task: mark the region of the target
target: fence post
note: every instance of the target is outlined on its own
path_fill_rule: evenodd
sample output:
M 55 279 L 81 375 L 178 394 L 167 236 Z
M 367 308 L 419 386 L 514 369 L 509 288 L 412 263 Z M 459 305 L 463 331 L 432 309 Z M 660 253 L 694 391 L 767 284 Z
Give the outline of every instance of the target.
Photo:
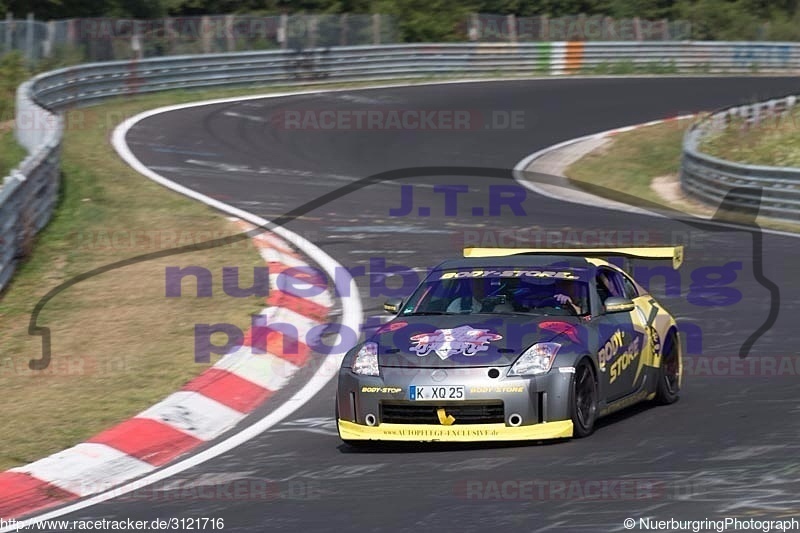
M 7 53 L 11 52 L 13 43 L 12 39 L 14 22 L 13 19 L 13 13 L 7 11 L 6 15 L 5 36 L 4 50 L 6 54 Z
M 549 41 L 549 15 L 542 15 L 540 18 L 540 41 Z
M 316 48 L 318 40 L 318 15 L 310 15 L 308 22 L 309 35 L 308 40 L 307 47 L 312 49 Z
M 212 29 L 210 20 L 208 16 L 204 14 L 201 18 L 200 26 L 201 30 L 202 47 L 203 53 L 207 54 L 211 52 Z
M 636 41 L 643 41 L 642 36 L 641 25 L 639 17 L 635 17 L 633 18 L 634 30 L 634 36 Z
M 25 56 L 28 64 L 32 64 L 35 60 L 34 41 L 35 22 L 33 13 L 27 13 L 26 31 Z
M 513 43 L 517 43 L 517 32 L 515 14 L 509 14 L 506 18 L 507 27 L 508 27 L 509 38 L 509 42 Z
M 277 40 L 280 45 L 281 49 L 285 50 L 288 45 L 287 32 L 288 20 L 288 16 L 285 12 L 280 15 L 280 20 L 279 25 L 276 36 Z
M 234 15 L 225 15 L 225 30 L 227 46 L 227 51 L 235 51 L 234 27 Z
M 469 17 L 468 38 L 472 42 L 479 41 L 480 36 L 479 21 L 479 15 L 476 13 L 471 13 Z
M 77 46 L 78 42 L 78 32 L 76 28 L 77 24 L 76 19 L 70 19 L 67 21 L 66 36 L 66 43 L 69 47 L 73 47 Z
M 55 26 L 56 22 L 53 20 L 47 21 L 47 35 L 46 39 L 43 43 L 43 53 L 44 57 L 50 58 L 52 55 L 54 45 L 55 37 Z
M 137 60 L 142 59 L 144 55 L 142 39 L 143 39 L 141 30 L 142 30 L 140 22 L 139 20 L 134 20 L 133 24 L 133 28 L 131 36 L 131 45 L 132 59 Z
M 340 37 L 339 42 L 340 46 L 346 46 L 348 39 L 348 14 L 346 13 L 341 14 L 339 19 L 340 29 Z
M 602 40 L 607 41 L 611 41 L 617 38 L 616 32 L 614 28 L 614 20 L 608 16 L 604 16 L 603 19 L 602 36 Z
M 577 35 L 574 40 L 585 41 L 589 40 L 587 35 L 586 28 L 586 21 L 587 17 L 584 13 L 578 14 L 576 26 Z M 573 40 L 572 38 L 569 40 Z
M 381 44 L 381 21 L 380 14 L 372 14 L 372 22 L 373 44 L 376 45 Z
M 168 51 L 163 55 L 174 55 L 175 51 L 175 43 L 173 27 L 173 19 L 170 17 L 166 17 L 163 22 L 164 28 L 165 40 L 166 38 L 165 49 Z
M 669 21 L 666 19 L 662 19 L 662 37 L 664 41 L 668 41 L 672 39 L 671 38 L 669 28 Z

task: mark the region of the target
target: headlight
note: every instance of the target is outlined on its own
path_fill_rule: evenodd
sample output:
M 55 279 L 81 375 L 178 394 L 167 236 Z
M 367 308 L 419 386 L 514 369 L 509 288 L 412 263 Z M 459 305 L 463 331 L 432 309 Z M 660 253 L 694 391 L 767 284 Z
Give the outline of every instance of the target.
M 546 342 L 544 343 L 537 343 L 528 348 L 517 360 L 512 367 L 509 373 L 512 376 L 518 376 L 542 374 L 549 371 L 557 353 L 562 344 Z
M 371 376 L 379 376 L 378 353 L 378 345 L 374 342 L 367 342 L 361 347 L 356 356 L 352 366 L 352 371 L 357 374 Z

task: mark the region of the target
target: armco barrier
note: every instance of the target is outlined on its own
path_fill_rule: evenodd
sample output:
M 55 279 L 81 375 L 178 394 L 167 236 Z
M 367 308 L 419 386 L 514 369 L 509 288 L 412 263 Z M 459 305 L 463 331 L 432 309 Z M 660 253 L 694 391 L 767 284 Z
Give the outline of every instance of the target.
M 60 151 L 64 123 L 59 115 L 40 106 L 33 100 L 32 81 L 27 81 L 18 88 L 16 106 L 16 138 L 29 154 L 17 168 L 4 178 L 0 190 L 0 291 L 5 288 L 13 273 L 20 258 L 27 253 L 34 237 L 49 221 L 58 197 Z
M 723 160 L 701 152 L 700 146 L 704 138 L 719 132 L 728 127 L 748 127 L 766 120 L 781 120 L 790 113 L 797 102 L 796 95 L 753 104 L 730 107 L 716 112 L 695 123 L 685 134 L 682 149 L 681 184 L 684 191 L 717 207 L 725 197 L 728 208 L 785 220 L 800 220 L 800 168 L 749 165 Z
M 365 80 L 417 79 L 439 76 L 477 77 L 482 76 L 524 76 L 553 74 L 658 72 L 683 73 L 775 71 L 785 72 L 800 70 L 800 43 L 666 42 L 563 42 L 416 44 L 344 47 L 167 57 L 142 60 L 87 64 L 43 73 L 18 88 L 15 135 L 30 155 L 4 182 L 0 195 L 0 290 L 5 287 L 33 234 L 44 226 L 50 218 L 57 197 L 59 168 L 59 152 L 63 129 L 58 113 L 70 107 L 86 105 L 117 96 L 176 89 L 208 88 L 217 86 L 288 85 Z

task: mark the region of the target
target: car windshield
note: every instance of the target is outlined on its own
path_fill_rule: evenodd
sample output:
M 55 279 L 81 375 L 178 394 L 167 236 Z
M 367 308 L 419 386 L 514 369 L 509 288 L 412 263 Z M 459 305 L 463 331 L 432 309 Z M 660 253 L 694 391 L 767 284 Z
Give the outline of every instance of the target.
M 445 314 L 519 314 L 576 316 L 589 314 L 588 284 L 585 279 L 567 270 L 558 271 L 536 270 L 525 271 L 515 270 L 511 271 L 497 270 L 498 271 L 436 272 L 419 287 L 403 307 L 402 315 Z

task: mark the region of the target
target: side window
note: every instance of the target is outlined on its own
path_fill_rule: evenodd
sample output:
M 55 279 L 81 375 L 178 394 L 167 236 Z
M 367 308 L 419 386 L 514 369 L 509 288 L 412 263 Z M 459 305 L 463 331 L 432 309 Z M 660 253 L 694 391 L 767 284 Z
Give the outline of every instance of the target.
M 625 295 L 624 288 L 620 274 L 610 269 L 602 268 L 598 270 L 596 282 L 598 293 L 602 301 L 609 297 L 617 297 Z
M 633 300 L 635 298 L 639 296 L 638 291 L 632 281 L 625 275 L 621 276 L 623 285 L 624 292 L 624 296 L 629 299 Z

